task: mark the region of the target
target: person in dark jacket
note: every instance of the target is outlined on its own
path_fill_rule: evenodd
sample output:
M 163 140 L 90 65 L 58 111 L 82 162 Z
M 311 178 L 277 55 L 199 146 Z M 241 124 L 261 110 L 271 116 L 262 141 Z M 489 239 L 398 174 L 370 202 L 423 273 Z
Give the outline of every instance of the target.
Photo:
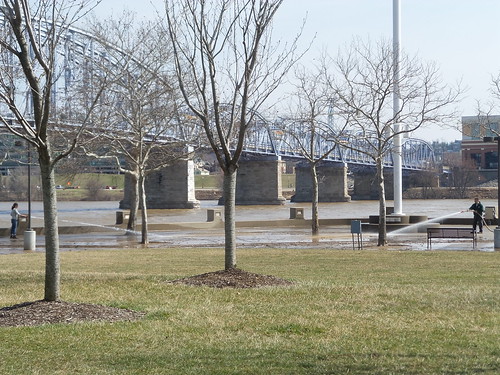
M 472 204 L 468 210 L 473 211 L 473 232 L 476 232 L 476 228 L 479 227 L 479 233 L 483 233 L 483 219 L 484 207 L 477 196 L 474 199 L 474 204 Z

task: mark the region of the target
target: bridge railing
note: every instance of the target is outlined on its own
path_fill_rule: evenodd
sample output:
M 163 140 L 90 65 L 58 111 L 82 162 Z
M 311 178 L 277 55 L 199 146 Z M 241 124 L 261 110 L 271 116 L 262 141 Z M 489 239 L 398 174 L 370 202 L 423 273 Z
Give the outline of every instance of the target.
M 255 129 L 247 135 L 244 152 L 279 156 L 285 158 L 303 158 L 304 152 L 296 138 L 282 129 L 270 128 Z M 375 160 L 369 155 L 373 153 L 366 140 L 359 138 L 354 135 L 350 135 L 345 137 L 344 141 L 335 145 L 334 141 L 327 140 L 326 137 L 318 137 L 315 141 L 315 158 L 319 158 L 333 148 L 333 149 L 324 160 L 326 161 L 365 165 L 375 165 Z M 405 169 L 414 169 L 416 170 L 427 169 L 434 164 L 434 153 L 432 147 L 426 142 L 422 140 L 413 138 L 407 138 L 403 140 L 402 149 L 402 167 Z M 393 167 L 393 160 L 391 152 L 386 152 L 383 164 L 387 167 Z M 303 137 L 309 137 L 305 133 Z

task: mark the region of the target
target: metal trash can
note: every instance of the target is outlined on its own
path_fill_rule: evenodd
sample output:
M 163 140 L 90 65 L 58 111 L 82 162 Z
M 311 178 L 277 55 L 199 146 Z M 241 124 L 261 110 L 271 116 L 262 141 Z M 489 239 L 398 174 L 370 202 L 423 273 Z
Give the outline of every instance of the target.
M 24 232 L 24 250 L 30 250 L 32 251 L 36 250 L 36 231 L 32 230 L 33 229 L 29 229 Z
M 485 220 L 493 220 L 497 219 L 497 207 L 495 206 L 486 206 L 485 209 L 485 217 L 484 215 Z

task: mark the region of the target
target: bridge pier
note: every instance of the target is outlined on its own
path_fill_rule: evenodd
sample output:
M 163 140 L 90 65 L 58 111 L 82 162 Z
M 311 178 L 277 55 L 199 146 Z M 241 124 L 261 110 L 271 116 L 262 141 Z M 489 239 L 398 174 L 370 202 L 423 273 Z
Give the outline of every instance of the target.
M 364 170 L 362 171 L 357 171 L 354 175 L 353 199 L 360 200 L 373 200 L 378 199 L 378 187 L 376 179 L 376 172 L 373 170 Z M 387 180 L 384 187 L 388 188 Z
M 378 183 L 376 177 L 376 172 L 374 168 L 371 168 L 354 173 L 354 182 L 353 199 L 360 200 L 375 200 L 379 199 Z M 392 200 L 394 196 L 393 175 L 392 171 L 385 171 L 384 169 L 385 191 L 386 200 Z
M 286 201 L 282 194 L 282 172 L 285 163 L 276 156 L 266 157 L 262 156 L 258 158 L 244 158 L 240 159 L 237 175 L 236 190 L 236 195 L 235 200 L 237 205 L 283 205 Z
M 369 168 L 371 169 L 359 170 L 354 173 L 354 188 L 353 199 L 360 200 L 371 200 L 379 198 L 378 183 L 376 180 L 376 173 L 374 168 Z M 439 177 L 433 172 L 417 171 L 412 170 L 408 171 L 404 171 L 402 182 L 403 191 L 411 187 L 435 187 L 439 186 Z M 386 199 L 392 200 L 394 196 L 393 172 L 392 169 L 386 168 L 384 172 L 385 187 Z
M 326 163 L 317 166 L 318 182 L 318 198 L 319 202 L 349 202 L 351 198 L 348 193 L 347 174 L 347 167 L 345 164 L 333 163 Z M 293 199 L 294 202 L 311 202 L 313 193 L 311 174 L 309 165 L 305 164 L 300 164 L 295 168 L 296 178 L 296 193 Z
M 146 199 L 147 207 L 151 209 L 191 209 L 200 207 L 200 203 L 195 197 L 194 164 L 191 159 L 177 160 L 175 163 L 147 176 L 145 181 Z M 130 204 L 132 192 L 131 179 L 127 175 L 125 181 L 124 198 L 120 203 L 120 209 L 126 209 L 130 208 Z
M 125 174 L 124 179 L 124 194 L 123 198 L 119 203 L 119 208 L 122 209 L 130 209 L 132 196 L 133 192 L 132 191 L 132 184 L 131 177 L 127 174 Z

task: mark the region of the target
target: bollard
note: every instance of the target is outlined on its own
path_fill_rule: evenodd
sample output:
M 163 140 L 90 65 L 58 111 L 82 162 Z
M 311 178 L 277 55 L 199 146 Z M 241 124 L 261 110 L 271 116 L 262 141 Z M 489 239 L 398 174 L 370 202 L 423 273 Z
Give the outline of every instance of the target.
M 36 231 L 32 230 L 33 229 L 29 229 L 24 232 L 24 250 L 30 250 L 32 251 L 36 250 Z
M 115 225 L 120 225 L 128 222 L 130 215 L 130 214 L 123 211 L 116 211 L 116 218 Z
M 298 207 L 291 207 L 290 210 L 290 219 L 304 219 L 304 208 Z
M 500 249 L 500 227 L 499 229 L 498 227 L 494 229 L 494 247 L 495 251 L 499 251 Z
M 118 225 L 123 224 L 124 220 L 124 212 L 122 211 L 117 211 L 116 214 L 116 219 L 115 224 Z
M 207 222 L 218 222 L 222 221 L 222 210 L 214 209 L 208 209 L 207 212 Z

